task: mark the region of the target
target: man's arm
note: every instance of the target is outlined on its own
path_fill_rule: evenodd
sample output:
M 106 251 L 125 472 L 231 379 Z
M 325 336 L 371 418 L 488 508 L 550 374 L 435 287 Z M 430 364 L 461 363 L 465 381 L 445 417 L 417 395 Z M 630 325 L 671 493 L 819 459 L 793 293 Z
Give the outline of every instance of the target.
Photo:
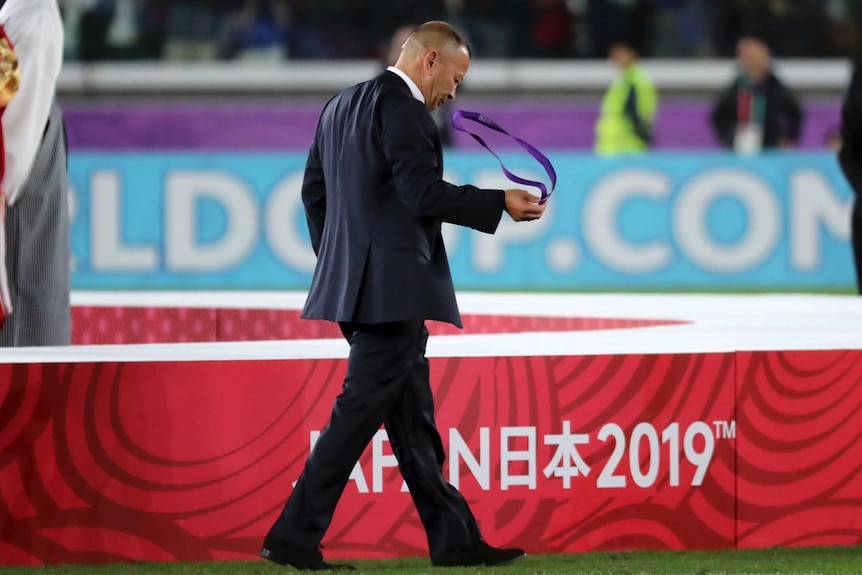
M 841 122 L 840 128 L 842 143 L 838 155 L 839 164 L 847 180 L 858 196 L 862 189 L 862 72 L 858 63 L 854 68 L 853 75 L 842 105 Z
M 7 0 L 0 12 L 0 24 L 9 38 L 18 59 L 21 76 L 20 88 L 3 113 L 2 125 L 5 154 L 5 174 L 3 185 L 9 205 L 14 204 L 20 191 L 28 177 L 44 134 L 55 93 L 56 83 L 62 64 L 63 46 L 63 27 L 56 0 Z
M 326 191 L 322 165 L 320 159 L 317 136 L 310 149 L 305 170 L 301 193 L 302 202 L 305 208 L 307 223 L 312 246 L 315 254 L 318 254 L 324 227 L 326 207 Z
M 434 144 L 436 127 L 431 118 L 419 102 L 411 100 L 401 103 L 384 117 L 382 140 L 385 156 L 392 168 L 394 186 L 397 194 L 409 211 L 416 217 L 428 217 L 471 228 L 487 233 L 494 233 L 499 224 L 503 211 L 507 209 L 506 191 L 501 190 L 481 189 L 470 185 L 456 186 L 441 179 L 442 166 L 438 166 L 436 150 Z M 512 204 L 517 203 L 514 196 L 509 199 Z
M 784 84 L 780 84 L 781 104 L 781 113 L 785 120 L 786 132 L 783 136 L 790 144 L 795 146 L 798 143 L 802 127 L 803 117 L 803 111 L 794 94 Z
M 733 141 L 735 133 L 737 119 L 736 114 L 736 88 L 735 84 L 729 88 L 722 91 L 713 108 L 710 119 L 716 136 L 723 145 L 728 148 L 733 147 Z

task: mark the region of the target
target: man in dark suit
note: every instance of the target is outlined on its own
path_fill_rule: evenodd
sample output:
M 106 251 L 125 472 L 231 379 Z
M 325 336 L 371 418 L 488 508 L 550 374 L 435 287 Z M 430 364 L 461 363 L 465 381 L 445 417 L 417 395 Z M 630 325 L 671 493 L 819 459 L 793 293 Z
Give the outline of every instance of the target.
M 851 228 L 852 246 L 855 264 L 858 291 L 862 295 L 862 203 L 858 200 L 862 192 L 862 58 L 858 58 L 854 64 L 853 74 L 842 105 L 841 124 L 841 145 L 838 156 L 840 166 L 854 193 L 854 199 L 851 218 Z
M 725 147 L 744 154 L 754 154 L 764 150 L 794 148 L 798 143 L 803 121 L 803 112 L 795 96 L 785 84 L 773 73 L 769 48 L 764 38 L 753 33 L 739 38 L 737 45 L 737 63 L 739 71 L 732 83 L 722 91 L 714 105 L 711 114 L 711 122 L 716 136 Z
M 432 564 L 440 566 L 505 564 L 524 556 L 522 549 L 497 549 L 484 542 L 476 521 L 462 495 L 442 477 L 445 452 L 436 426 L 425 349 L 428 334 L 423 321 L 432 318 L 462 327 L 441 232 L 442 221 L 494 233 L 505 210 L 515 221 L 537 220 L 544 212 L 536 197 L 521 189 L 493 190 L 451 185 L 443 180 L 442 146 L 430 112 L 452 99 L 470 64 L 470 53 L 463 39 L 445 22 L 429 22 L 417 28 L 406 41 L 394 67 L 333 97 L 324 107 L 308 157 L 302 191 L 312 245 L 319 259 L 302 317 L 337 321 L 351 348 L 342 393 L 336 398 L 328 425 L 316 442 L 293 492 L 265 540 L 260 555 L 277 563 L 310 570 L 349 567 L 325 563 L 318 548 L 352 469 L 379 426 L 383 424 L 426 532 Z

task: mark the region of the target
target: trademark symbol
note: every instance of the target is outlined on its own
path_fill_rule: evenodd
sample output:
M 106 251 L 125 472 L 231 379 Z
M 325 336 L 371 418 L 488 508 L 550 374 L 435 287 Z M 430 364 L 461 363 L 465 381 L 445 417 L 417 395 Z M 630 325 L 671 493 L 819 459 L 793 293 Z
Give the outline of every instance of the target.
M 713 424 L 715 431 L 715 435 L 716 439 L 736 439 L 736 424 L 735 420 L 726 421 L 720 420 L 713 420 Z

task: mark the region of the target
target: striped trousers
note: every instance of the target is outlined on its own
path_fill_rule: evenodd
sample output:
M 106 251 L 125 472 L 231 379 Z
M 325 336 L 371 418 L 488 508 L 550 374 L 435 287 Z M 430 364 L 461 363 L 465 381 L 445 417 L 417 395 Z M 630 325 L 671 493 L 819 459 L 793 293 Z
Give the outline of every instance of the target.
M 13 310 L 0 331 L 0 347 L 67 345 L 71 344 L 70 303 L 70 233 L 66 137 L 60 108 L 54 103 L 48 125 L 28 179 L 13 205 L 7 206 L 6 221 L 6 262 Z

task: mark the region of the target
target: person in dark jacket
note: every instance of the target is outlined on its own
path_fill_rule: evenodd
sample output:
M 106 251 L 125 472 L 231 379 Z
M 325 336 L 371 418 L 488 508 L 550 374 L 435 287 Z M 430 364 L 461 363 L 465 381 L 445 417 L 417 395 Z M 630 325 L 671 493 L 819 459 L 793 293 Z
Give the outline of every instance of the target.
M 283 510 L 264 539 L 261 557 L 305 571 L 344 567 L 325 563 L 318 548 L 358 458 L 383 423 L 426 534 L 431 561 L 435 566 L 503 565 L 526 554 L 519 548 L 498 549 L 487 545 L 464 497 L 442 477 L 445 450 L 435 423 L 428 359 L 424 356 L 428 335 L 424 320 L 435 319 L 462 327 L 441 230 L 443 221 L 494 234 L 504 212 L 516 221 L 539 220 L 544 210 L 537 197 L 522 189 L 499 190 L 453 185 L 443 180 L 443 147 L 430 112 L 452 100 L 469 67 L 470 53 L 463 39 L 445 22 L 429 22 L 417 28 L 405 42 L 396 63 L 372 79 L 341 91 L 324 106 L 310 151 L 301 190 L 312 246 L 318 259 L 302 318 L 337 321 L 350 347 L 342 393 L 335 400 L 329 424 L 320 435 Z
M 841 146 L 838 153 L 839 164 L 854 193 L 854 199 L 851 220 L 851 230 L 852 244 L 856 273 L 858 291 L 862 295 L 862 203 L 858 200 L 862 190 L 862 58 L 855 61 L 852 78 L 845 95 L 842 107 L 840 131 L 841 135 Z
M 754 154 L 761 150 L 794 148 L 799 140 L 803 119 L 803 113 L 795 96 L 772 72 L 769 48 L 762 38 L 751 35 L 740 38 L 737 44 L 737 61 L 739 73 L 730 86 L 721 93 L 712 110 L 711 121 L 717 137 L 725 147 L 746 154 Z

